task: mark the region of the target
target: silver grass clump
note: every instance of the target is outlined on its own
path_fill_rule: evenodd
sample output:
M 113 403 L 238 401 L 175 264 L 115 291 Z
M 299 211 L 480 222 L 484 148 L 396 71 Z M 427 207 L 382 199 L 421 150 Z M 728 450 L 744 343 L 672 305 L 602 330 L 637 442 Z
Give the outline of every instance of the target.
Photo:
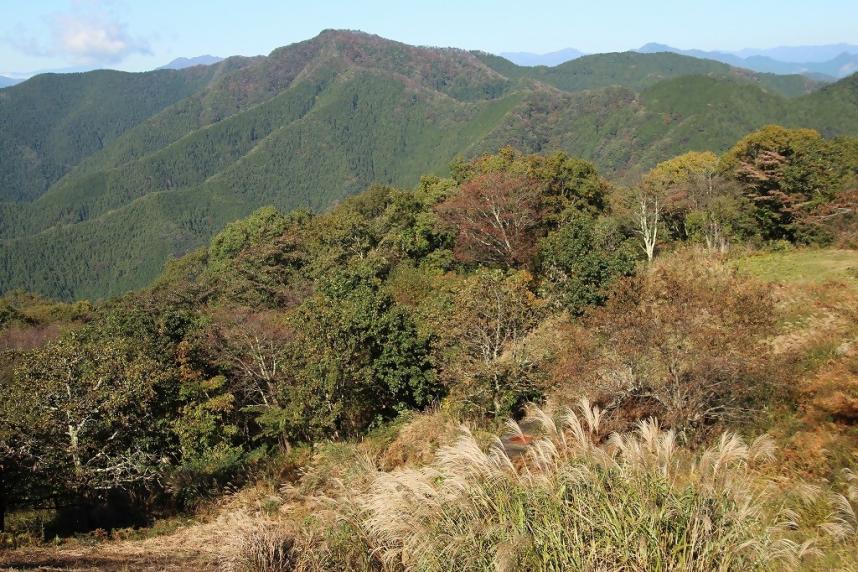
M 507 435 L 484 450 L 466 427 L 456 443 L 439 451 L 435 462 L 429 467 L 376 473 L 369 488 L 357 501 L 363 516 L 362 526 L 373 551 L 384 570 L 647 570 L 682 571 L 791 569 L 820 553 L 820 542 L 835 542 L 855 534 L 856 514 L 848 496 L 834 495 L 808 485 L 794 486 L 790 491 L 762 474 L 759 468 L 774 458 L 774 443 L 765 435 L 748 444 L 736 434 L 727 433 L 703 453 L 695 454 L 679 446 L 675 432 L 663 430 L 655 419 L 641 421 L 634 432 L 606 437 L 600 433 L 601 411 L 584 400 L 575 410 L 552 411 L 530 406 L 522 422 L 507 422 Z M 857 479 L 849 474 L 852 498 L 858 497 Z M 503 443 L 525 443 L 524 452 Z
M 233 523 L 235 535 L 225 541 L 231 545 L 227 555 L 220 564 L 222 569 L 234 572 L 289 572 L 295 569 L 294 537 L 275 523 L 265 520 L 257 520 L 245 514 L 240 514 Z

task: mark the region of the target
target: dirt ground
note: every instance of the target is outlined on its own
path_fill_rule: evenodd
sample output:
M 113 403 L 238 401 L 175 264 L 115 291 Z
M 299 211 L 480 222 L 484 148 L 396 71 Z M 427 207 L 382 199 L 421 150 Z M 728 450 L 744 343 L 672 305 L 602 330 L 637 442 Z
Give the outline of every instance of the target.
M 218 563 L 199 554 L 148 554 L 144 551 L 130 551 L 126 553 L 116 549 L 105 550 L 96 547 L 91 549 L 42 549 L 18 550 L 6 553 L 0 553 L 0 570 L 5 571 L 31 570 L 44 571 L 98 571 L 121 572 L 143 571 L 147 572 L 164 571 L 194 571 L 203 572 L 220 570 Z
M 248 526 L 252 526 L 254 519 L 243 510 L 227 510 L 210 520 L 181 528 L 170 534 L 142 540 L 107 541 L 89 546 L 75 543 L 64 544 L 56 547 L 33 547 L 10 550 L 0 550 L 0 571 L 25 570 L 54 571 L 84 571 L 133 572 L 180 571 L 208 572 L 227 569 L 236 549 L 236 542 Z

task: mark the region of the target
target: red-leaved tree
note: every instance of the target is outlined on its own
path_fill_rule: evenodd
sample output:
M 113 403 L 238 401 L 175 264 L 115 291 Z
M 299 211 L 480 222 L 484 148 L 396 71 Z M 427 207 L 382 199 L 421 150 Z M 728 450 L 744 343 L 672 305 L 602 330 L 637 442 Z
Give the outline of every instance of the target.
M 477 262 L 509 266 L 529 263 L 533 257 L 541 219 L 540 194 L 537 181 L 528 176 L 501 172 L 490 172 L 478 176 L 464 183 L 458 193 L 438 206 L 437 210 L 441 220 L 457 228 L 457 239 L 454 253 L 459 260 L 465 262 Z

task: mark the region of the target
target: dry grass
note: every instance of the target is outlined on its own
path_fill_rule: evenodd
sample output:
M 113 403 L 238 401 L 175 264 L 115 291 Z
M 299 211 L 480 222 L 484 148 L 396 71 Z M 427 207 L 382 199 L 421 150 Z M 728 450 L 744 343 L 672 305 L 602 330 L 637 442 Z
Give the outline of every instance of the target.
M 457 425 L 447 413 L 436 410 L 424 413 L 416 414 L 409 423 L 402 427 L 396 436 L 378 455 L 378 463 L 381 468 L 388 470 L 401 466 L 422 466 L 432 461 L 438 448 L 454 441 L 457 435 Z
M 858 330 L 858 290 L 842 280 L 822 282 L 800 280 L 771 285 L 778 305 L 779 333 L 769 341 L 773 357 L 780 365 L 778 370 L 784 379 L 791 379 L 793 402 L 770 412 L 766 427 L 783 446 L 785 463 L 781 470 L 785 472 L 795 472 L 805 477 L 836 479 L 842 467 L 858 467 L 858 458 L 854 453 L 858 447 Z M 822 251 L 822 260 L 827 260 Z
M 205 572 L 222 570 L 224 562 L 230 561 L 239 546 L 238 539 L 253 530 L 261 517 L 259 504 L 271 490 L 262 484 L 222 498 L 218 503 L 208 507 L 192 522 L 170 533 L 142 539 L 115 540 L 107 542 L 88 543 L 72 539 L 52 547 L 31 547 L 10 551 L 0 551 L 0 570 L 34 569 L 132 571 L 160 571 L 167 570 Z
M 282 525 L 268 519 L 252 518 L 243 523 L 244 530 L 235 530 L 231 538 L 236 540 L 233 547 L 222 561 L 224 571 L 245 572 L 287 572 L 295 569 L 294 537 Z
M 232 495 L 213 518 L 158 538 L 107 543 L 94 547 L 20 552 L 0 565 L 44 565 L 61 569 L 278 571 L 539 570 L 645 571 L 814 570 L 848 569 L 855 564 L 855 503 L 858 499 L 858 479 L 850 471 L 843 474 L 842 496 L 824 482 L 813 486 L 779 477 L 772 461 L 776 453 L 773 442 L 764 436 L 749 443 L 728 432 L 707 449 L 695 452 L 682 446 L 674 432 L 662 430 L 654 420 L 642 421 L 632 433 L 605 435 L 603 413 L 585 402 L 576 408 L 553 411 L 531 407 L 522 421 L 508 423 L 508 431 L 486 448 L 467 428 L 460 429 L 458 440 L 439 449 L 430 464 L 404 463 L 389 471 L 378 469 L 382 456 L 371 456 L 361 444 L 334 444 L 320 448 L 301 482 L 277 492 L 263 486 Z M 415 435 L 432 435 L 431 414 L 411 421 L 419 426 L 397 432 L 410 444 Z M 265 508 L 276 497 L 279 509 Z
M 766 479 L 761 469 L 774 456 L 772 441 L 762 437 L 747 445 L 736 435 L 724 434 L 714 446 L 695 456 L 678 445 L 673 431 L 662 431 L 654 421 L 641 422 L 636 432 L 599 441 L 600 413 L 585 403 L 577 412 L 567 411 L 554 415 L 533 407 L 525 424 L 539 429 L 540 437 L 531 442 L 521 463 L 512 459 L 499 441 L 485 453 L 466 429 L 457 443 L 440 451 L 436 462 L 427 467 L 378 473 L 367 493 L 360 498 L 368 544 L 385 570 L 753 570 L 794 568 L 815 555 L 820 548 L 855 534 L 855 514 L 847 498 L 819 489 L 792 487 Z M 521 435 L 521 425 L 510 423 L 510 430 Z
M 508 425 L 508 433 L 492 441 L 476 431 L 457 428 L 451 416 L 441 410 L 418 414 L 361 442 L 317 446 L 299 481 L 278 491 L 266 486 L 245 490 L 224 500 L 211 517 L 158 538 L 0 552 L 0 569 L 33 568 L 88 570 L 291 570 L 311 572 L 327 570 L 540 570 L 659 571 L 758 570 L 858 570 L 858 537 L 855 532 L 858 479 L 846 467 L 858 467 L 856 420 L 858 416 L 858 290 L 841 277 L 835 283 L 801 279 L 782 279 L 770 288 L 777 303 L 778 331 L 766 346 L 785 364 L 781 374 L 796 386 L 794 410 L 771 412 L 778 451 L 766 437 L 748 443 L 727 432 L 706 449 L 691 450 L 671 431 L 662 430 L 655 421 L 641 421 L 634 431 L 608 435 L 610 428 L 623 426 L 588 405 L 556 411 L 531 408 L 526 419 Z M 587 354 L 591 341 L 584 331 L 559 317 L 538 328 L 523 344 L 534 362 L 548 364 L 567 355 Z M 565 387 L 558 381 L 573 368 L 557 366 L 547 386 Z

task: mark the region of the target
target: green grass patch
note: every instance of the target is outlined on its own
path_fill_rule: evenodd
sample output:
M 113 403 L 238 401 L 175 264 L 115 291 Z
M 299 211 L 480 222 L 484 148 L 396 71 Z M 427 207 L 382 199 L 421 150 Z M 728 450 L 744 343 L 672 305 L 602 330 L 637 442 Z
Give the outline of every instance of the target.
M 735 262 L 740 272 L 749 274 L 765 281 L 774 282 L 808 284 L 834 280 L 846 282 L 858 289 L 858 251 L 852 250 L 818 249 L 803 249 L 791 251 L 756 254 L 744 257 Z

